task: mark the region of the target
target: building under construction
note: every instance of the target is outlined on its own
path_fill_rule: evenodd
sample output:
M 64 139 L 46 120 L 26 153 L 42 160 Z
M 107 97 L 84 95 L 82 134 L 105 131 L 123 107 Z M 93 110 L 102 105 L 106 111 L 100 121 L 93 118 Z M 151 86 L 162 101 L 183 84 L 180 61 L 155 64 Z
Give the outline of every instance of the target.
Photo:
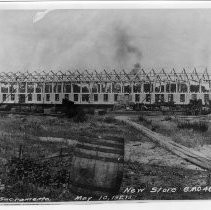
M 163 69 L 159 72 L 152 69 L 151 71 L 146 71 L 137 66 L 129 73 L 123 70 L 121 72 L 113 70 L 109 71 L 105 70 L 100 72 L 83 70 L 83 72 L 77 71 L 55 72 L 51 71 L 47 73 L 43 71 L 42 73 L 34 72 L 29 72 L 23 73 L 19 72 L 15 73 L 0 73 L 0 100 L 1 104 L 36 104 L 49 105 L 62 104 L 62 99 L 67 99 L 74 102 L 75 104 L 88 105 L 114 105 L 124 100 L 136 104 L 142 104 L 146 105 L 160 103 L 168 103 L 170 102 L 179 105 L 185 105 L 189 104 L 191 100 L 201 99 L 203 105 L 209 104 L 211 97 L 211 75 L 209 75 L 207 70 L 205 69 L 203 73 L 198 73 L 195 68 L 191 73 L 184 69 L 180 72 L 173 69 L 171 72 L 167 72 Z

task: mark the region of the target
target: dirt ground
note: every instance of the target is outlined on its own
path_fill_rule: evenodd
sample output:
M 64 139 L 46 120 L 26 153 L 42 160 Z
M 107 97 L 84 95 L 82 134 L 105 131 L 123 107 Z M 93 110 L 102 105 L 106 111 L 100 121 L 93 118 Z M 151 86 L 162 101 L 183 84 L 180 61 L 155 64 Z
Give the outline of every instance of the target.
M 120 194 L 124 194 L 124 190 L 128 187 L 143 187 L 147 189 L 146 192 L 133 198 L 134 199 L 206 199 L 211 197 L 208 193 L 182 193 L 183 187 L 204 186 L 210 185 L 208 172 L 201 169 L 172 154 L 164 149 L 153 143 L 147 137 L 143 136 L 137 131 L 129 127 L 114 120 L 108 120 L 106 116 L 89 116 L 88 122 L 80 123 L 75 123 L 70 119 L 66 118 L 39 116 L 28 116 L 14 115 L 13 114 L 0 116 L 0 178 L 3 184 L 7 185 L 8 181 L 8 171 L 5 171 L 5 164 L 9 162 L 12 157 L 18 157 L 21 144 L 23 149 L 23 154 L 25 157 L 40 160 L 62 151 L 67 151 L 71 154 L 80 135 L 102 137 L 107 135 L 120 136 L 125 138 L 125 157 L 124 176 Z M 53 185 L 54 179 L 63 170 L 70 170 L 71 159 L 71 155 L 69 159 L 52 160 L 50 159 L 45 162 L 39 167 L 48 169 L 47 175 L 51 174 L 51 183 L 45 184 L 42 183 L 42 187 L 36 185 L 31 183 L 27 183 L 35 190 L 26 192 L 21 196 L 34 196 L 41 193 L 44 196 L 49 197 L 55 201 L 71 200 L 75 197 L 68 191 L 65 181 L 55 186 Z M 15 185 L 11 185 L 0 191 L 0 196 L 7 196 L 9 195 L 16 196 L 20 195 L 20 188 Z M 178 192 L 173 194 L 169 193 L 148 193 L 152 187 L 178 187 Z M 161 133 L 172 129 L 171 123 L 162 121 L 164 125 L 165 129 L 161 128 Z

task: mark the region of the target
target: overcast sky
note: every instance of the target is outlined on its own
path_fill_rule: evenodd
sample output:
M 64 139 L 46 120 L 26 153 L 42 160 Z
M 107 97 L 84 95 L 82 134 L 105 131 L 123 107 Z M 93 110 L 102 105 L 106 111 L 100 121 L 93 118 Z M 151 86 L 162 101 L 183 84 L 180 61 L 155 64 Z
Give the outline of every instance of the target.
M 123 68 L 128 71 L 132 68 L 133 64 L 139 62 L 142 67 L 153 67 L 156 69 L 163 67 L 167 69 L 175 68 L 181 70 L 182 67 L 211 67 L 211 10 L 205 10 L 55 10 L 48 13 L 44 18 L 33 24 L 33 18 L 38 11 L 0 11 L 0 71 L 17 71 L 50 70 L 85 69 L 83 68 L 100 70 L 105 69 Z

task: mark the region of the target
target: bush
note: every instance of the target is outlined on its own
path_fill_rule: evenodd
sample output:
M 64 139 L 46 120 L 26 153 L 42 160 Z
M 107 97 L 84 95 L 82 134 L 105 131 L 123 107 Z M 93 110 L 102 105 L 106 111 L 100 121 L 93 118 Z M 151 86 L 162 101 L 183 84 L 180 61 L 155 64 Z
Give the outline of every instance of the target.
M 141 114 L 138 118 L 139 123 L 140 122 L 144 122 L 145 120 L 144 116 L 142 115 Z
M 151 122 L 153 121 L 149 120 L 142 115 L 140 115 L 138 119 L 139 122 L 142 122 L 148 125 L 151 125 L 153 123 Z
M 105 110 L 99 110 L 98 113 L 98 115 L 104 115 L 108 112 Z
M 208 129 L 208 123 L 204 122 L 196 122 L 184 121 L 182 122 L 178 122 L 177 127 L 180 129 L 192 129 L 199 132 L 206 132 Z
M 104 118 L 104 122 L 109 124 L 116 123 L 118 121 L 113 117 L 109 116 Z
M 85 113 L 82 109 L 78 109 L 75 116 L 73 117 L 73 121 L 77 123 L 88 121 L 86 120 L 88 119 L 86 114 Z
M 94 115 L 95 113 L 95 112 L 94 108 L 89 108 L 88 110 L 87 108 L 86 114 Z
M 158 126 L 160 125 L 152 125 L 152 126 L 151 130 L 156 132 L 160 127 Z
M 170 116 L 166 116 L 164 119 L 164 121 L 171 121 L 172 119 L 172 117 Z

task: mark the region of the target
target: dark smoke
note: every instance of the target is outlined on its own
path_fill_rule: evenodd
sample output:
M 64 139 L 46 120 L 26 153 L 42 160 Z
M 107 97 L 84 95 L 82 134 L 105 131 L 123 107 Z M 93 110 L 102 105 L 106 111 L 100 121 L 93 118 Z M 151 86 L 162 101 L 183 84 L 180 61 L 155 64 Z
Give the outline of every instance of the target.
M 123 64 L 127 63 L 129 61 L 133 60 L 134 63 L 141 61 L 142 55 L 141 51 L 138 46 L 136 46 L 135 37 L 133 37 L 130 33 L 130 31 L 122 27 L 116 27 L 115 30 L 115 36 L 116 54 L 116 59 L 118 63 Z

